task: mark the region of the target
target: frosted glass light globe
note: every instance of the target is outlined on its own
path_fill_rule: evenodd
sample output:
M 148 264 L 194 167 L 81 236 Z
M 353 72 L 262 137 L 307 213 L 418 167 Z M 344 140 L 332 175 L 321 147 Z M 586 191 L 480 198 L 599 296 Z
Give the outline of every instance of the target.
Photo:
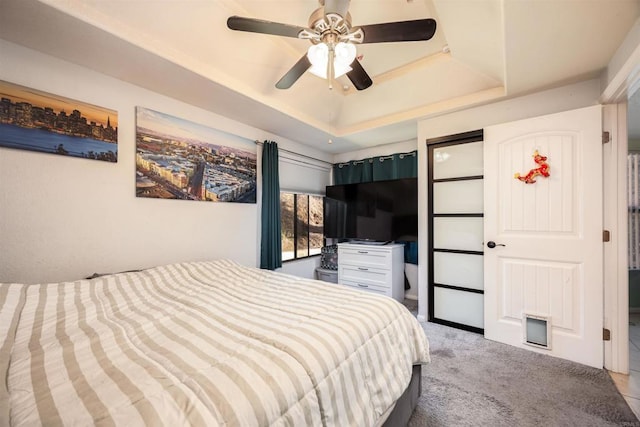
M 355 60 L 356 54 L 356 49 L 353 44 L 340 42 L 334 47 L 334 77 L 340 77 L 353 69 L 349 65 Z M 307 53 L 307 57 L 312 65 L 309 71 L 316 76 L 327 79 L 327 65 L 329 54 L 329 47 L 324 43 L 320 43 L 315 45 L 310 46 Z
M 336 45 L 335 50 L 335 59 L 334 63 L 338 63 L 348 66 L 355 60 L 356 56 L 356 48 L 353 44 L 341 42 Z
M 318 66 L 322 65 L 326 66 L 328 59 L 328 46 L 324 43 L 320 43 L 315 45 L 310 46 L 307 53 L 307 56 L 312 65 L 318 65 Z

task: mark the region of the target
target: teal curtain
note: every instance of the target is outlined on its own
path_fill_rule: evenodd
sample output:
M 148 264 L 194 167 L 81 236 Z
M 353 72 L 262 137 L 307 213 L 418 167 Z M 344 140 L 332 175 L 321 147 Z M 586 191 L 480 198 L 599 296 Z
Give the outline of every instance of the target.
M 333 166 L 334 176 L 334 181 L 336 185 L 357 183 L 417 177 L 418 166 L 417 165 L 417 151 L 413 151 L 408 153 L 400 153 L 389 155 L 336 164 Z M 417 242 L 399 242 L 404 244 L 405 258 L 405 262 L 418 265 L 418 246 Z
M 396 154 L 384 156 L 372 159 L 372 181 L 378 181 L 417 177 L 417 152 L 406 153 Z
M 365 159 L 362 160 L 336 164 L 333 165 L 334 178 L 335 184 L 347 184 L 369 182 L 373 180 L 373 159 Z
M 401 153 L 358 160 L 335 164 L 333 165 L 334 181 L 336 185 L 357 183 L 417 177 L 417 151 L 413 151 L 408 153 Z
M 262 198 L 261 221 L 261 245 L 260 268 L 273 270 L 282 266 L 281 233 L 280 204 L 280 195 L 278 161 L 278 150 L 277 143 L 270 141 L 263 142 L 262 161 Z

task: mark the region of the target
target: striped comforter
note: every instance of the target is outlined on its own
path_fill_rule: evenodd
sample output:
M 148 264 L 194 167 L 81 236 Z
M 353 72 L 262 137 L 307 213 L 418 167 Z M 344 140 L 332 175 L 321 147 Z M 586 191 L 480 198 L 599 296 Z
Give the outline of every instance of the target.
M 89 280 L 41 285 L 0 284 L 0 369 L 5 378 L 0 384 L 0 424 L 17 426 L 43 424 L 89 425 L 248 426 L 373 426 L 409 384 L 412 364 L 428 362 L 428 343 L 418 322 L 404 307 L 392 299 L 320 282 L 246 267 L 230 261 L 179 263 L 134 273 L 125 273 Z

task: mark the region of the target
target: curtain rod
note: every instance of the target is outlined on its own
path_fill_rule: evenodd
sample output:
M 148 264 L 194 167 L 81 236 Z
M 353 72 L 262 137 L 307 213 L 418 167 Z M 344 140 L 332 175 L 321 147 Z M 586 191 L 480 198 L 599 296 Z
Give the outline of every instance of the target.
M 337 164 L 340 169 L 344 166 L 348 166 L 350 163 L 354 165 L 361 163 L 364 163 L 367 159 L 371 164 L 377 158 L 381 162 L 387 159 L 393 160 L 395 155 L 398 155 L 400 159 L 405 158 L 403 157 L 409 155 L 413 157 L 417 156 L 417 150 L 411 150 L 413 151 L 402 153 L 395 153 L 391 155 L 383 156 L 376 156 L 359 160 L 352 160 L 345 162 L 341 162 Z
M 323 163 L 330 165 L 333 165 L 333 163 L 313 157 L 295 152 L 285 149 L 278 147 L 278 150 L 306 158 Z M 256 140 L 254 141 L 256 145 L 263 145 L 263 142 Z

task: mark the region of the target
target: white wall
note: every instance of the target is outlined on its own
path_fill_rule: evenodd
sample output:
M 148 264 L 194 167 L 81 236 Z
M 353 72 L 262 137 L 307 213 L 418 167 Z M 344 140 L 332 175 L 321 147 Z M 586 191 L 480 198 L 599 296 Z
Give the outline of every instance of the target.
M 118 111 L 119 131 L 118 160 L 117 164 L 12 149 L 0 148 L 0 282 L 49 282 L 82 278 L 95 272 L 111 272 L 147 267 L 172 262 L 226 257 L 251 266 L 259 265 L 259 227 L 260 193 L 256 204 L 197 202 L 135 198 L 135 106 L 142 106 L 206 125 L 247 139 L 247 149 L 254 150 L 253 140 L 276 140 L 280 147 L 329 160 L 330 156 L 307 148 L 297 143 L 70 63 L 0 40 L 0 79 Z M 258 149 L 258 169 L 260 169 L 260 153 Z
M 424 120 L 418 123 L 418 145 L 419 215 L 419 244 L 421 248 L 427 248 L 428 243 L 427 226 L 427 158 L 426 139 L 481 129 L 487 126 L 564 111 L 575 109 L 598 104 L 600 93 L 600 83 L 598 79 L 588 81 L 536 93 L 529 95 L 490 104 L 457 112 Z M 427 251 L 423 250 L 419 252 L 418 280 L 419 308 L 419 315 L 421 319 L 426 319 L 427 315 L 428 256 Z

